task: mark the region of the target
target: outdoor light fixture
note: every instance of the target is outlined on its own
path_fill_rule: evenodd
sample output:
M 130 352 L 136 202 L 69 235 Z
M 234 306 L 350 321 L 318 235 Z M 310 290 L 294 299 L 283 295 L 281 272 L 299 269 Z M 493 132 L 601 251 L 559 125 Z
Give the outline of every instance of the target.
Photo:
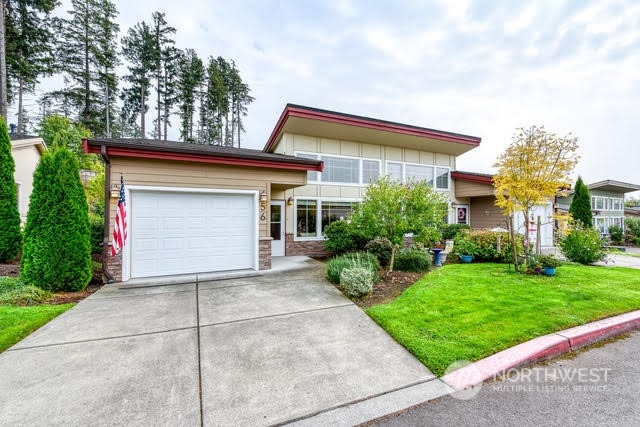
M 110 188 L 110 197 L 113 198 L 119 198 L 119 193 L 120 193 L 118 184 L 112 184 Z
M 293 206 L 293 199 L 294 198 L 290 197 L 287 200 L 287 205 L 289 206 Z

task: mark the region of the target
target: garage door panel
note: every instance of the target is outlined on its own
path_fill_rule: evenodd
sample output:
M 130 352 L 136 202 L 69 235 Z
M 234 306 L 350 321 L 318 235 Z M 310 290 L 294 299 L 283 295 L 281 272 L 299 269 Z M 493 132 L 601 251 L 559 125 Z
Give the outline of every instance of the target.
M 256 209 L 253 195 L 205 193 L 132 191 L 130 239 L 131 243 L 131 277 L 150 277 L 164 275 L 255 268 L 256 238 L 255 221 Z

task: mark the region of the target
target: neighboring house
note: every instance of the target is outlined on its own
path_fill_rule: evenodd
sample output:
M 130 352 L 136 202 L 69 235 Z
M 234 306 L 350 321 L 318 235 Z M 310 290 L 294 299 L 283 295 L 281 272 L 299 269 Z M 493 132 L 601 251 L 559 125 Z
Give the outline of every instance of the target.
M 612 180 L 606 180 L 587 185 L 591 196 L 591 205 L 593 217 L 593 225 L 603 234 L 608 234 L 610 226 L 614 225 L 619 226 L 624 228 L 624 222 L 625 212 L 624 197 L 625 193 L 640 190 L 640 185 L 633 184 Z M 558 198 L 558 208 L 562 211 L 568 211 L 570 205 L 573 197 L 571 192 L 567 197 Z
M 90 138 L 83 141 L 84 152 L 102 154 L 106 163 L 106 181 L 109 185 L 107 203 L 110 236 L 113 229 L 120 177 L 124 178 L 128 227 L 128 238 L 123 250 L 118 256 L 105 258 L 108 273 L 116 280 L 219 271 L 270 269 L 272 256 L 322 253 L 322 228 L 332 221 L 347 216 L 353 203 L 360 201 L 369 182 L 385 174 L 402 179 L 412 177 L 428 180 L 436 190 L 447 194 L 451 202 L 450 221 L 454 221 L 458 202 L 454 195 L 455 186 L 450 176 L 458 156 L 478 146 L 481 138 L 294 105 L 286 105 L 263 151 L 165 141 L 101 139 Z
M 640 207 L 636 206 L 637 207 L 625 207 L 625 209 L 624 211 L 625 217 L 640 217 Z
M 455 186 L 451 178 L 451 172 L 456 166 L 456 157 L 478 146 L 481 139 L 476 137 L 353 115 L 289 104 L 282 113 L 263 151 L 296 156 L 300 158 L 322 160 L 325 169 L 321 172 L 309 172 L 307 185 L 272 192 L 271 202 L 273 255 L 323 255 L 323 230 L 330 222 L 347 217 L 354 204 L 361 200 L 369 182 L 385 175 L 401 180 L 412 178 L 427 181 L 435 190 L 446 194 L 451 204 L 448 221 L 456 223 L 458 212 L 466 218 L 467 205 L 455 199 Z
M 11 134 L 10 137 L 11 140 L 12 154 L 15 164 L 14 179 L 16 183 L 18 202 L 18 207 L 22 224 L 25 223 L 28 210 L 30 197 L 33 187 L 33 175 L 36 168 L 42 155 L 46 150 L 46 146 L 42 138 L 35 136 L 31 136 Z

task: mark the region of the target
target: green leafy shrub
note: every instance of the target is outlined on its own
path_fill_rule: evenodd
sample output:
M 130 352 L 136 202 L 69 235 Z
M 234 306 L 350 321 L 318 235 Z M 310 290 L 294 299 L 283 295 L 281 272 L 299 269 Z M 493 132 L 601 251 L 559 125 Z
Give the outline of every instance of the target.
M 392 242 L 388 239 L 384 237 L 377 237 L 366 244 L 364 249 L 368 252 L 374 254 L 377 258 L 381 266 L 387 266 L 391 258 L 393 247 Z
M 50 291 L 43 290 L 37 287 L 23 284 L 18 278 L 8 277 L 0 277 L 0 305 L 29 305 L 38 304 L 46 301 L 51 298 L 52 295 Z
M 366 239 L 360 235 L 352 224 L 346 220 L 338 220 L 331 223 L 324 228 L 323 234 L 326 238 L 323 244 L 325 250 L 337 254 L 342 254 L 349 251 L 362 250 L 366 243 Z
M 625 219 L 626 233 L 626 240 L 630 243 L 636 246 L 640 246 L 640 218 L 629 217 Z
M 622 227 L 614 225 L 613 225 L 609 227 L 609 237 L 612 243 L 616 245 L 621 245 L 623 242 L 623 231 Z
M 562 265 L 562 261 L 556 257 L 552 255 L 539 255 L 535 257 L 534 263 L 539 265 L 543 267 L 555 268 L 560 266 Z
M 512 245 L 510 241 L 509 233 L 503 232 L 493 232 L 489 230 L 464 230 L 455 237 L 453 253 L 457 255 L 472 255 L 475 259 L 480 261 L 503 262 L 511 260 L 512 256 Z M 522 253 L 524 249 L 521 236 L 517 235 L 515 239 L 518 253 Z M 500 237 L 500 251 L 498 251 L 498 237 Z
M 380 265 L 375 255 L 365 252 L 355 252 L 342 255 L 329 260 L 327 264 L 327 277 L 330 282 L 334 284 L 340 284 L 340 273 L 346 268 L 362 267 L 371 270 L 374 275 L 374 283 L 379 280 L 378 272 Z
M 432 266 L 432 257 L 427 251 L 415 248 L 401 249 L 395 256 L 394 265 L 395 270 L 410 272 L 424 272 L 430 270 Z
M 15 166 L 11 151 L 11 144 L 5 121 L 0 117 L 0 262 L 11 260 L 16 257 L 21 247 L 22 239 L 20 224 L 20 216 L 18 208 L 16 185 L 14 178 Z
M 442 238 L 446 240 L 453 239 L 463 230 L 469 230 L 470 226 L 467 224 L 448 224 L 443 228 L 442 233 Z
M 25 284 L 37 286 L 43 289 L 53 291 L 75 291 L 84 289 L 92 276 L 92 268 L 90 231 L 87 202 L 79 173 L 78 161 L 68 149 L 60 148 L 54 152 L 44 154 L 35 172 L 29 210 L 25 227 L 23 253 L 21 259 L 21 279 Z
M 370 293 L 373 291 L 374 279 L 374 274 L 370 268 L 362 267 L 351 267 L 343 269 L 340 275 L 340 289 L 349 297 L 359 297 Z
M 603 240 L 598 230 L 591 228 L 586 228 L 579 222 L 573 224 L 571 231 L 558 243 L 565 257 L 572 262 L 577 262 L 583 264 L 589 264 L 594 262 L 603 260 L 606 254 L 603 248 Z
M 91 238 L 91 254 L 98 254 L 102 253 L 102 247 L 104 236 L 104 219 L 102 216 L 91 213 L 89 213 L 90 230 Z

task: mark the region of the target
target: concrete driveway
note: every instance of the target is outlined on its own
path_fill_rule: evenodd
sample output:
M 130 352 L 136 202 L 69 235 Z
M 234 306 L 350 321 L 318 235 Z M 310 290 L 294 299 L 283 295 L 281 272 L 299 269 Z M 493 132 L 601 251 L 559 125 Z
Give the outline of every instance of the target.
M 269 425 L 296 420 L 343 405 L 431 380 L 434 376 L 363 313 L 324 279 L 324 265 L 307 259 L 303 269 L 259 276 L 199 283 L 197 293 L 195 283 L 147 287 L 107 286 L 0 355 L 0 423 L 10 425 Z

